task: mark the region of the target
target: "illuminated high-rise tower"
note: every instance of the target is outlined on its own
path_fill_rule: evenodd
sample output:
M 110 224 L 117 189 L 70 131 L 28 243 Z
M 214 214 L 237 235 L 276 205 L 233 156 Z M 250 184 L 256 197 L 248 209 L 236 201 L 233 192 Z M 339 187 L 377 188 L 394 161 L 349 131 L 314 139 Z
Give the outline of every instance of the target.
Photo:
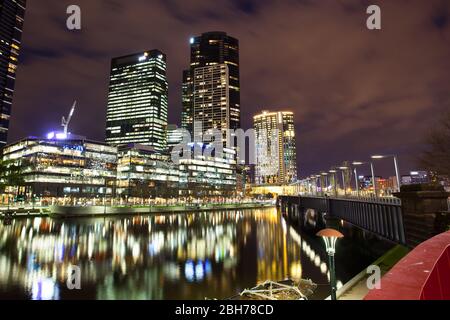
M 166 56 L 161 51 L 152 50 L 117 58 L 112 60 L 107 112 L 106 141 L 112 145 L 123 145 L 131 143 L 137 143 L 153 147 L 156 152 L 167 152 L 167 144 L 168 98 L 168 85 L 166 77 Z
M 202 134 L 211 133 L 214 128 L 222 131 L 222 140 L 225 147 L 227 140 L 227 131 L 230 121 L 228 67 L 226 64 L 217 64 L 212 66 L 196 68 L 194 72 L 194 86 L 192 106 L 193 106 L 194 136 L 197 137 Z
M 283 185 L 292 183 L 297 181 L 296 144 L 294 122 L 294 116 L 292 112 L 270 112 L 264 111 L 260 114 L 254 116 L 254 126 L 256 137 L 256 154 L 255 183 L 261 185 Z
M 21 41 L 26 5 L 26 0 L 0 0 L 0 147 L 6 145 L 9 127 L 14 91 L 16 77 L 16 73 L 21 45 Z
M 220 122 L 220 126 L 216 129 L 240 129 L 240 86 L 239 63 L 239 43 L 237 39 L 229 36 L 223 32 L 210 32 L 204 33 L 200 36 L 191 38 L 190 42 L 191 50 L 191 58 L 190 69 L 183 71 L 183 102 L 182 127 L 192 131 L 196 115 L 199 116 L 198 105 L 195 107 L 195 100 L 198 102 L 202 94 L 198 90 L 205 90 L 204 81 L 196 77 L 201 77 L 207 81 L 215 77 L 220 73 L 227 72 L 226 94 L 218 94 L 218 90 L 210 90 L 210 94 L 223 99 L 227 99 L 226 106 L 226 110 L 214 109 L 224 116 Z M 208 116 L 217 119 L 217 112 L 208 112 Z M 202 121 L 206 121 L 205 113 L 202 118 Z M 212 122 L 218 123 L 215 119 Z M 219 91 L 223 91 L 221 87 Z

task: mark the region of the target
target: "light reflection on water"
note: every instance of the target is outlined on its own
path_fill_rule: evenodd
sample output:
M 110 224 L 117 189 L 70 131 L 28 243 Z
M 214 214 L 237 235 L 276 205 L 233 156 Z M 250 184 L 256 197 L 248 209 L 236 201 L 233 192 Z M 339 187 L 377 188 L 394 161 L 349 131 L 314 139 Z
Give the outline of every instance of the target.
M 45 218 L 14 220 L 10 226 L 0 226 L 0 299 L 142 299 L 185 299 L 226 298 L 266 280 L 274 280 L 310 278 L 316 283 L 323 284 L 328 282 L 329 274 L 325 255 L 318 239 L 305 238 L 285 222 L 275 209 L 252 210 L 176 215 L 67 220 L 62 221 Z M 66 285 L 68 270 L 71 265 L 80 266 L 82 274 L 81 290 L 68 290 Z M 327 288 L 321 287 L 316 298 L 324 298 L 327 294 Z

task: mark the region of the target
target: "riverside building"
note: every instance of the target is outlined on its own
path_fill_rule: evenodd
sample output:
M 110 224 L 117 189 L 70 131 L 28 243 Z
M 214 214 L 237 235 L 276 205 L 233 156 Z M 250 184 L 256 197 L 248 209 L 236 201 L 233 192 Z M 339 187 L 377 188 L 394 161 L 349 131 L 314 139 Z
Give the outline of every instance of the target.
M 173 164 L 170 160 L 169 155 L 157 153 L 154 148 L 148 146 L 137 144 L 131 144 L 119 148 L 118 156 L 117 177 L 117 196 L 121 197 L 142 199 L 155 198 L 177 198 L 179 193 L 178 190 L 180 175 L 178 165 Z
M 29 137 L 6 146 L 3 150 L 3 160 L 17 164 L 21 168 L 20 173 L 23 178 L 25 186 L 25 193 L 28 199 L 31 197 L 48 198 L 76 197 L 85 198 L 92 198 L 110 196 L 114 195 L 117 161 L 117 148 L 100 142 L 89 140 L 84 137 L 70 134 L 65 138 L 47 138 Z
M 179 160 L 180 180 L 180 195 L 184 197 L 203 198 L 209 198 L 232 197 L 236 196 L 236 150 L 224 148 L 222 157 L 215 157 L 208 149 L 212 146 L 204 144 L 198 143 L 196 144 L 191 144 L 193 157 Z M 195 148 L 201 148 L 201 154 L 196 155 Z
M 258 185 L 284 185 L 293 183 L 297 181 L 296 142 L 294 124 L 294 114 L 291 112 L 273 112 L 263 111 L 262 113 L 254 116 L 254 127 L 256 135 L 256 158 L 257 162 L 255 170 L 255 183 Z

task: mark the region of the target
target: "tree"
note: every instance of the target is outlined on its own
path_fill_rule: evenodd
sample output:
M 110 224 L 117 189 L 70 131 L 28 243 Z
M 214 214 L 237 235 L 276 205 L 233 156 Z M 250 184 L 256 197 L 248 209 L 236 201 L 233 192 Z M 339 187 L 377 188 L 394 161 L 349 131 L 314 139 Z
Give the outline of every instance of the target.
M 424 168 L 433 173 L 433 175 L 438 176 L 450 177 L 450 112 L 448 112 L 442 119 L 438 125 L 431 130 L 426 140 L 428 145 L 427 149 L 425 150 L 420 158 L 420 163 Z
M 13 187 L 17 187 L 17 193 L 21 185 L 22 187 L 25 183 L 23 176 L 23 167 L 14 160 L 6 160 L 0 159 L 0 189 L 3 193 L 5 188 L 9 186 Z

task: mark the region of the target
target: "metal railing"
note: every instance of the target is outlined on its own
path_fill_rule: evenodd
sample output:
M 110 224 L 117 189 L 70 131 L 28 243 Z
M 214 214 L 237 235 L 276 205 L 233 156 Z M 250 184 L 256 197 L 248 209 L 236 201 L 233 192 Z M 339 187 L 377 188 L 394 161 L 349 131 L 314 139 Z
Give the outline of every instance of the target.
M 333 194 L 321 195 L 323 194 L 315 194 L 304 193 L 300 194 L 301 197 L 322 198 L 339 199 L 356 201 L 387 204 L 401 205 L 401 199 L 397 198 L 393 196 L 381 196 L 375 197 L 375 195 L 362 195 L 350 194 L 344 195 L 338 194 L 337 196 Z M 449 201 L 449 209 L 450 207 L 450 199 Z
M 311 196 L 305 195 L 294 197 L 290 196 L 280 197 L 280 205 L 285 208 L 291 205 L 296 205 L 303 210 L 308 209 L 312 209 L 322 213 L 326 213 L 333 217 L 339 218 L 363 229 L 371 232 L 397 243 L 406 244 L 406 239 L 403 221 L 402 208 L 400 199 L 391 197 L 372 197 L 329 197 L 314 195 Z

